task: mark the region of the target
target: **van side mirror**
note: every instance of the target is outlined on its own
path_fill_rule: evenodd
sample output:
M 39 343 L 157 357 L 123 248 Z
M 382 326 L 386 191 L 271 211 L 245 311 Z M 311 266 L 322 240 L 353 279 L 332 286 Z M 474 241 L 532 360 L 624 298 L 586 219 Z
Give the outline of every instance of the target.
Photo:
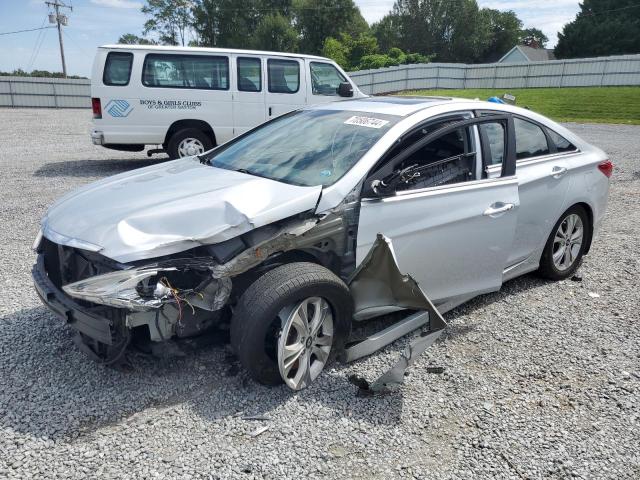
M 353 89 L 352 85 L 348 82 L 343 82 L 339 84 L 337 91 L 338 95 L 342 97 L 353 97 Z

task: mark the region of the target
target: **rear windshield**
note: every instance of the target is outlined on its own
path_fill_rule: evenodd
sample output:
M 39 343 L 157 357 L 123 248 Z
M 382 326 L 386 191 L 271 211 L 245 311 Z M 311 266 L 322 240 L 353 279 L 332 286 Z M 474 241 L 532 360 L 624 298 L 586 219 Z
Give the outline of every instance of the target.
M 396 116 L 365 112 L 322 110 L 302 110 L 285 115 L 265 124 L 212 152 L 208 158 L 211 166 L 240 171 L 296 185 L 308 186 L 333 184 L 358 162 L 363 155 L 401 118 Z

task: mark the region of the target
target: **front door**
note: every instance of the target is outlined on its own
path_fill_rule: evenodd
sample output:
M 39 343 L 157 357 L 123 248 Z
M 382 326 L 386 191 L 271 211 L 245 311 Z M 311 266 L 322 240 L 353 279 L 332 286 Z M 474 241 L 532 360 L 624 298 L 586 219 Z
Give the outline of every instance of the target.
M 293 58 L 275 58 L 269 57 L 267 60 L 267 82 L 266 105 L 266 121 L 289 112 L 300 108 L 306 105 L 306 88 L 305 77 L 303 74 L 303 67 L 304 63 L 301 60 Z
M 393 157 L 386 161 L 366 180 L 361 206 L 357 245 L 357 261 L 361 262 L 380 232 L 390 238 L 401 270 L 412 275 L 433 302 L 442 303 L 461 297 L 479 294 L 499 289 L 502 282 L 502 275 L 514 237 L 519 203 L 517 178 L 513 174 L 513 158 L 509 159 L 500 178 L 482 178 L 478 164 L 481 160 L 481 147 L 476 124 L 497 123 L 506 131 L 507 117 L 493 119 L 474 119 L 458 122 L 439 128 L 417 141 L 411 136 L 413 143 L 393 152 Z M 384 182 L 375 189 L 367 187 L 377 180 Z

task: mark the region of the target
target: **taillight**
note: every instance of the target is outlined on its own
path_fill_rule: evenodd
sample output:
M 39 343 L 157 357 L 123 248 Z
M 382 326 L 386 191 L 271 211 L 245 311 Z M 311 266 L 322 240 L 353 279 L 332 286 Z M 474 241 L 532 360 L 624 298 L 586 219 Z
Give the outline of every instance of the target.
M 603 174 L 609 178 L 612 175 L 614 166 L 613 165 L 613 164 L 609 159 L 598 164 L 598 168 Z
M 102 119 L 101 104 L 100 98 L 92 98 L 91 101 L 92 105 L 93 117 L 95 119 Z

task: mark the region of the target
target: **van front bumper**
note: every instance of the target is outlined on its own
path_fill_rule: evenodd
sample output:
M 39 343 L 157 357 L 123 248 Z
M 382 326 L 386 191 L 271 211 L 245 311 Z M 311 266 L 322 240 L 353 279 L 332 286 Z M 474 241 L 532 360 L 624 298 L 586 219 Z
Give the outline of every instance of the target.
M 91 134 L 92 143 L 95 145 L 103 145 L 104 143 L 104 136 L 103 132 L 99 131 L 92 131 Z

